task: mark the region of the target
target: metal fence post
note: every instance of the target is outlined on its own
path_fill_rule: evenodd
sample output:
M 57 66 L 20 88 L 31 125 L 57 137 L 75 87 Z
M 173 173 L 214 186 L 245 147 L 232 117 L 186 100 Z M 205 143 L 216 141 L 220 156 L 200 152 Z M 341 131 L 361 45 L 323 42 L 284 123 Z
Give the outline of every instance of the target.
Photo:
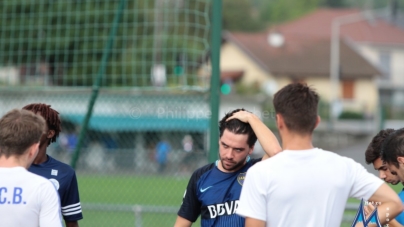
M 135 217 L 135 227 L 142 227 L 142 206 L 140 205 L 134 205 L 133 208 L 134 213 Z
M 126 0 L 121 0 L 114 19 L 108 40 L 104 49 L 102 59 L 99 70 L 98 75 L 94 84 L 93 85 L 93 91 L 89 101 L 87 113 L 85 117 L 81 126 L 82 128 L 80 132 L 79 137 L 78 143 L 74 151 L 71 163 L 72 168 L 75 169 L 80 153 L 81 147 L 82 147 L 92 113 L 95 102 L 98 96 L 99 90 L 106 70 L 106 66 L 109 60 L 111 50 L 113 46 L 118 27 L 126 4 Z
M 221 37 L 221 27 L 222 19 L 221 21 L 222 5 L 222 0 L 212 0 L 212 16 L 211 55 L 211 67 L 212 65 L 211 74 L 210 101 L 211 108 L 210 129 L 210 143 L 208 156 L 209 162 L 213 162 L 217 159 L 218 149 L 218 139 L 219 135 L 218 128 L 218 119 L 220 99 L 219 87 L 220 81 L 220 59 Z

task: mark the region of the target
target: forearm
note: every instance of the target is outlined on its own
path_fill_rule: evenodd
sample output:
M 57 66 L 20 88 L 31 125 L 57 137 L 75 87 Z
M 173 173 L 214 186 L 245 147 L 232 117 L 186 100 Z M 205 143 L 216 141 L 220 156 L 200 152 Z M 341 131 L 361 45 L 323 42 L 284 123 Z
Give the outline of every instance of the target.
M 383 224 L 381 224 L 385 227 L 404 227 L 394 219 L 395 220 L 391 220 L 390 222 Z M 375 223 L 371 223 L 367 225 L 369 226 L 367 227 L 378 227 Z M 363 223 L 361 222 L 359 223 L 358 223 L 354 226 L 357 227 L 363 227 Z
M 180 216 L 177 216 L 176 223 L 175 221 L 174 227 L 190 227 L 192 226 L 192 222 Z
M 403 206 L 402 202 L 394 190 L 385 183 L 382 183 L 381 185 L 376 191 L 368 200 L 376 203 L 381 205 L 377 205 L 377 210 L 379 219 L 382 224 L 386 224 L 387 223 L 391 220 L 395 219 L 395 217 L 403 211 Z
M 404 227 L 396 221 L 394 220 L 391 221 L 387 223 L 381 225 L 383 225 L 383 227 Z M 373 223 L 371 223 L 366 226 L 370 227 L 378 227 L 377 224 Z M 356 227 L 363 227 L 363 223 L 359 223 L 354 226 Z
M 248 120 L 249 125 L 250 124 L 256 135 L 258 140 L 263 148 L 266 154 L 267 155 L 264 155 L 263 159 L 274 156 L 275 154 L 279 153 L 282 149 L 276 137 L 268 127 L 255 115 L 251 114 Z
M 394 226 L 395 223 L 398 224 L 395 220 L 392 224 L 392 220 L 402 211 L 402 206 L 399 204 L 392 202 L 386 202 L 386 203 L 379 205 L 377 209 L 378 209 L 378 214 L 381 224 L 389 224 L 389 227 L 392 226 Z

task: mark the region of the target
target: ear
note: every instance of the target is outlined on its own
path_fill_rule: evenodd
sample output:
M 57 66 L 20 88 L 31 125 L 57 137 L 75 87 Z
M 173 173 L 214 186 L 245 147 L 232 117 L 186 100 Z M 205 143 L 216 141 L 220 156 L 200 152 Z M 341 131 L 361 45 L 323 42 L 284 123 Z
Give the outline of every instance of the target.
M 47 138 L 49 139 L 54 137 L 55 133 L 55 131 L 53 130 L 48 130 L 47 134 Z
M 317 116 L 316 123 L 314 128 L 318 128 L 317 127 L 320 123 L 321 122 L 321 118 L 318 114 Z
M 30 161 L 31 159 L 31 162 L 35 159 L 39 151 L 39 144 L 41 143 L 37 142 L 39 143 L 36 143 L 30 146 L 28 150 L 28 157 Z
M 404 157 L 399 156 L 398 158 L 397 156 L 397 160 L 399 164 L 404 164 Z
M 284 128 L 285 124 L 284 125 L 284 120 L 282 116 L 283 115 L 277 114 L 276 115 L 276 122 L 278 129 L 280 129 Z
M 254 149 L 254 144 L 252 147 L 251 146 L 248 154 L 251 155 L 252 154 Z

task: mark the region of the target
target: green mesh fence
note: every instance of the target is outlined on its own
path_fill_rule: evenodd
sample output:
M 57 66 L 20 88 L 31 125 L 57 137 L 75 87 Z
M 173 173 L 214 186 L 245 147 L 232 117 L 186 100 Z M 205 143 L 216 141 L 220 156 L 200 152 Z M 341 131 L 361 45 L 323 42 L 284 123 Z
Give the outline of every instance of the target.
M 170 226 L 174 224 L 190 174 L 197 168 L 207 163 L 209 122 L 211 115 L 209 101 L 209 81 L 211 70 L 203 67 L 209 54 L 211 30 L 211 0 L 127 0 L 118 27 L 102 81 L 102 87 L 96 101 L 76 167 L 84 219 L 79 222 L 80 226 L 96 227 L 101 226 L 137 227 Z M 70 164 L 88 107 L 93 85 L 96 81 L 116 14 L 120 0 L 73 0 L 69 1 L 55 0 L 1 0 L 0 8 L 0 115 L 13 108 L 21 108 L 30 103 L 47 103 L 59 112 L 62 120 L 62 132 L 56 142 L 48 146 L 48 154 L 59 160 Z M 159 164 L 156 159 L 156 145 L 163 140 L 171 147 L 165 166 Z
M 212 69 L 204 67 L 210 48 L 210 38 L 213 24 L 210 20 L 212 0 L 127 0 L 123 11 L 118 11 L 121 0 L 0 0 L 0 115 L 13 108 L 21 108 L 30 103 L 48 103 L 59 112 L 62 120 L 62 132 L 56 143 L 50 144 L 48 154 L 65 163 L 71 163 L 84 118 L 87 112 L 92 88 L 97 79 L 106 51 L 110 53 L 102 79 L 102 88 L 96 101 L 76 167 L 84 219 L 79 222 L 80 226 L 97 227 L 150 227 L 173 226 L 189 178 L 193 170 L 207 163 L 209 144 L 209 122 L 212 113 L 209 103 L 209 80 Z M 156 159 L 156 145 L 163 140 L 171 146 L 165 166 L 160 165 Z M 106 49 L 117 13 L 122 14 L 113 37 L 112 49 Z M 353 205 L 347 212 L 344 218 L 347 227 L 351 221 L 358 205 Z M 326 106 L 323 117 L 329 113 Z M 198 220 L 193 226 L 199 226 Z
M 0 65 L 10 70 L 18 71 L 18 75 L 1 81 L 3 85 L 76 86 L 91 86 L 95 81 L 106 42 L 120 1 L 114 0 L 80 0 L 66 1 L 58 0 L 54 1 L 44 0 L 5 0 L 0 2 Z M 108 87 L 123 87 L 152 88 L 156 86 L 166 88 L 180 88 L 206 89 L 206 84 L 198 76 L 201 64 L 209 50 L 210 30 L 210 0 L 196 0 L 192 1 L 178 0 L 127 0 L 118 29 L 102 85 Z
M 169 226 L 173 225 L 187 183 L 192 171 L 207 163 L 207 130 L 209 126 L 209 106 L 206 101 L 208 96 L 190 93 L 186 95 L 170 94 L 136 94 L 125 92 L 106 91 L 101 92 L 94 107 L 93 114 L 77 166 L 77 173 L 84 218 L 80 222 L 81 226 Z M 62 131 L 56 143 L 51 144 L 48 148 L 48 154 L 57 159 L 66 163 L 70 162 L 78 137 L 81 123 L 87 110 L 86 105 L 90 91 L 30 91 L 26 92 L 14 91 L 0 91 L 2 113 L 13 108 L 20 108 L 29 103 L 42 102 L 52 104 L 52 107 L 59 111 L 62 121 Z M 167 157 L 166 165 L 163 170 L 156 159 L 156 145 L 161 141 L 165 141 L 172 147 Z

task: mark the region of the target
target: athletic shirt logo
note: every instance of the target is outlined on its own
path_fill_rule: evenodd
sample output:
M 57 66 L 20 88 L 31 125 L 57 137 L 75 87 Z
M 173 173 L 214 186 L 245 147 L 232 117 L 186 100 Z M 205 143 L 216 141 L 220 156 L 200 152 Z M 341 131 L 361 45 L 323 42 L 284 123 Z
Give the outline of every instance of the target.
M 246 176 L 246 172 L 242 173 L 240 173 L 237 177 L 237 179 L 238 183 L 242 186 L 244 182 Z
M 215 204 L 206 206 L 207 207 L 202 207 L 201 214 L 202 218 L 205 219 L 213 219 L 222 216 L 227 216 L 235 214 L 238 207 L 239 200 L 234 200 L 232 201 L 228 201 L 224 203 Z
M 50 180 L 56 189 L 57 191 L 59 189 L 60 185 L 58 181 L 56 179 L 53 178 L 49 179 L 49 182 Z
M 375 208 L 369 216 L 370 217 L 366 217 L 364 209 L 364 200 L 362 199 L 356 215 L 353 222 L 351 226 L 353 227 L 357 225 L 357 223 L 363 223 L 363 226 L 366 227 L 370 224 L 376 225 L 376 227 L 382 227 L 378 216 L 377 207 Z M 387 222 L 388 220 L 388 215 L 387 217 Z

